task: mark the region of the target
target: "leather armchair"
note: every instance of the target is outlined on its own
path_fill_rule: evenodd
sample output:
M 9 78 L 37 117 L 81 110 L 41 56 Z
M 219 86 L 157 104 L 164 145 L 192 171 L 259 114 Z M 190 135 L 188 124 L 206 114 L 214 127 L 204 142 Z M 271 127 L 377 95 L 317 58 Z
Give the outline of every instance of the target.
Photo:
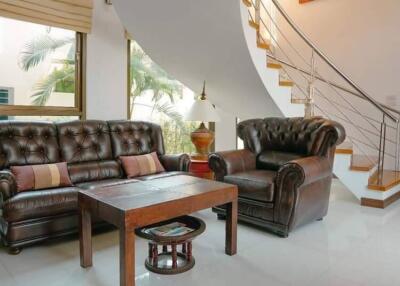
M 308 222 L 321 219 L 327 214 L 332 176 L 332 171 L 335 147 L 345 140 L 345 132 L 342 126 L 335 122 L 316 117 L 311 119 L 295 118 L 277 118 L 255 119 L 242 122 L 238 126 L 238 133 L 245 145 L 245 149 L 221 152 L 210 154 L 209 159 L 210 168 L 215 172 L 217 180 L 238 185 L 239 193 L 239 220 L 262 227 L 284 237 L 288 236 L 289 232 L 295 228 Z M 225 218 L 225 206 L 219 206 L 212 210 L 217 213 L 219 218 Z

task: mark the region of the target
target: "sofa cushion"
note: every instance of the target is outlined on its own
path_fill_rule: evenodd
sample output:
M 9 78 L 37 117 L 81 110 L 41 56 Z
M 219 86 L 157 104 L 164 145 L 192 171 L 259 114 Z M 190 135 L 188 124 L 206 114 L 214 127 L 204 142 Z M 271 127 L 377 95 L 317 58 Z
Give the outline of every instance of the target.
M 128 178 L 133 178 L 138 176 L 142 176 L 160 173 L 165 171 L 164 167 L 161 164 L 155 151 L 151 153 L 143 155 L 131 156 L 119 156 L 125 173 Z
M 305 157 L 304 156 L 304 155 L 293 153 L 284 152 L 278 151 L 265 151 L 258 155 L 258 156 L 256 161 L 257 169 L 261 169 L 278 171 L 281 166 L 290 161 Z
M 62 188 L 25 192 L 19 193 L 4 203 L 3 210 L 3 216 L 6 221 L 11 222 L 23 221 L 24 220 L 49 216 L 71 212 L 77 212 L 77 200 L 78 188 L 74 187 L 69 187 L 67 188 Z
M 59 141 L 62 157 L 68 163 L 79 163 L 93 161 L 111 160 L 113 158 L 108 126 L 105 121 L 93 120 L 88 120 L 86 121 L 75 121 L 59 123 L 57 125 L 59 136 Z
M 86 182 L 78 184 L 76 186 L 82 189 L 90 190 L 95 188 L 102 187 L 106 187 L 118 185 L 131 183 L 138 182 L 138 180 L 134 179 L 109 179 L 105 180 L 95 181 L 90 182 Z
M 68 168 L 71 180 L 75 184 L 84 182 L 109 179 L 116 178 L 122 178 L 122 170 L 120 165 L 117 161 L 113 160 L 108 160 L 106 161 L 96 161 L 79 163 L 69 164 Z
M 120 121 L 108 121 L 109 126 L 114 158 L 121 156 L 141 155 L 153 152 L 157 152 L 158 155 L 162 155 L 165 153 L 162 132 L 159 125 L 148 122 L 119 120 Z
M 37 165 L 15 166 L 11 166 L 11 171 L 15 178 L 17 186 L 17 192 L 19 192 L 44 189 L 60 187 L 67 187 L 72 186 L 67 167 L 67 163 L 63 162 L 62 163 L 46 164 Z
M 173 171 L 175 172 L 164 172 L 156 174 L 144 176 L 136 177 L 135 179 L 144 181 L 148 180 L 152 180 L 162 178 L 174 176 L 183 175 L 190 175 L 190 173 L 177 171 Z
M 253 170 L 249 171 L 240 173 L 235 173 L 224 177 L 224 182 L 236 185 L 238 186 L 239 194 L 239 198 L 242 198 L 264 202 L 272 202 L 274 197 L 274 181 L 277 173 L 275 171 L 261 170 Z
M 8 121 L 0 121 L 0 170 L 3 169 L 8 168 L 13 165 L 42 164 L 60 162 L 59 147 L 57 139 L 57 131 L 55 125 L 51 123 L 41 122 Z

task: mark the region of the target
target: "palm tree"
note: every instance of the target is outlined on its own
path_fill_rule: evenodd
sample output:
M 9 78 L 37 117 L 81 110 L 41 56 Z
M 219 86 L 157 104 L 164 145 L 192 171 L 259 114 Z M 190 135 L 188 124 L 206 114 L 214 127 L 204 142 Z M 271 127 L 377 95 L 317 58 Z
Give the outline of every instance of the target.
M 60 69 L 55 69 L 43 79 L 36 84 L 34 88 L 34 92 L 31 96 L 33 99 L 33 104 L 42 106 L 47 103 L 52 93 L 60 83 L 68 83 L 73 85 L 75 77 L 74 59 L 75 51 L 74 38 L 67 37 L 59 39 L 60 38 L 53 38 L 50 34 L 46 33 L 34 38 L 25 44 L 20 54 L 19 61 L 19 65 L 23 70 L 28 71 L 37 66 L 58 49 L 69 45 L 70 46 L 67 59 L 61 62 L 63 65 Z
M 130 109 L 132 114 L 135 103 L 135 99 L 139 96 L 143 95 L 145 91 L 151 90 L 153 93 L 152 102 L 153 100 L 153 110 L 154 110 L 167 116 L 173 120 L 179 125 L 183 124 L 182 117 L 175 109 L 173 105 L 176 97 L 182 97 L 182 85 L 177 81 L 172 79 L 156 64 L 147 56 L 137 43 L 132 43 L 131 48 L 131 62 L 130 66 L 131 84 L 131 104 Z M 164 95 L 168 96 L 170 102 L 160 103 Z

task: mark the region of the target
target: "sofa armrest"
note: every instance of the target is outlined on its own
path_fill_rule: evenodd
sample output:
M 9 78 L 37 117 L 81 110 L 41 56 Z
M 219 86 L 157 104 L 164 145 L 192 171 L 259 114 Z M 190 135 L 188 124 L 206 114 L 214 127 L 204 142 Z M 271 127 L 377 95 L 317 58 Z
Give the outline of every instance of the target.
M 209 155 L 209 166 L 215 174 L 217 180 L 222 181 L 225 176 L 230 174 L 252 170 L 256 169 L 256 157 L 254 153 L 247 149 L 238 150 L 228 151 L 213 153 Z
M 332 175 L 332 165 L 331 161 L 328 157 L 314 156 L 293 160 L 283 165 L 279 170 L 276 179 L 276 191 L 274 195 L 275 208 L 274 213 L 274 222 L 289 226 L 289 230 L 296 226 L 304 223 L 308 221 L 322 218 L 327 212 Z
M 0 209 L 5 201 L 6 201 L 15 194 L 17 189 L 16 182 L 14 176 L 11 172 L 6 170 L 2 170 L 1 172 L 0 170 Z
M 160 156 L 160 159 L 161 163 L 167 171 L 182 171 L 187 172 L 189 171 L 190 161 L 190 156 L 187 154 L 171 154 L 167 155 L 164 155 Z

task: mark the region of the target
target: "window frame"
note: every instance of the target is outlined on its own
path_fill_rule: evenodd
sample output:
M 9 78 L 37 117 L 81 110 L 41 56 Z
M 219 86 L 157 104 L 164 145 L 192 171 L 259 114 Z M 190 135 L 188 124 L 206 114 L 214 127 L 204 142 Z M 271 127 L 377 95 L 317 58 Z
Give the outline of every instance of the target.
M 80 119 L 86 119 L 86 55 L 87 51 L 86 47 L 87 43 L 87 34 L 79 32 L 76 32 L 75 75 L 75 107 L 49 106 L 21 105 L 0 105 L 0 115 L 9 116 L 79 116 Z
M 131 39 L 128 38 L 127 41 L 127 120 L 131 120 L 131 111 L 130 107 L 131 101 L 131 93 L 130 95 L 131 87 L 131 66 L 130 68 L 131 60 L 131 43 L 132 43 Z

